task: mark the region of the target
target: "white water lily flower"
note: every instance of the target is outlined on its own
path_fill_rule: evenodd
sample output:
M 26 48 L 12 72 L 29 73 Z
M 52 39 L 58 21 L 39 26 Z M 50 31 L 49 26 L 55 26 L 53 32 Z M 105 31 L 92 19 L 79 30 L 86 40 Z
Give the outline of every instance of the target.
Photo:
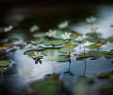
M 95 22 L 96 20 L 96 18 L 92 16 L 88 18 L 86 18 L 86 22 L 90 24 Z
M 83 41 L 83 38 L 80 36 L 75 39 L 77 41 Z
M 69 22 L 67 21 L 63 22 L 58 25 L 58 28 L 66 28 L 68 26 Z
M 34 32 L 39 30 L 39 26 L 35 25 L 34 25 L 30 28 L 30 32 Z
M 71 37 L 71 33 L 64 32 L 66 33 L 60 36 L 65 40 L 69 40 Z
M 49 37 L 55 37 L 56 35 L 56 30 L 49 30 L 49 32 L 45 34 Z
M 8 32 L 12 30 L 13 28 L 12 24 L 11 26 L 10 24 L 9 26 L 4 28 L 4 32 Z

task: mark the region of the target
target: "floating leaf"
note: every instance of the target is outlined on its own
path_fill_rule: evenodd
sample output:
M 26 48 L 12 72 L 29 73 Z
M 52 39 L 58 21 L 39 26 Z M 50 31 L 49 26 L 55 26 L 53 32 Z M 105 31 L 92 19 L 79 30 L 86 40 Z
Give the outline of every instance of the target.
M 94 49 L 101 48 L 103 45 L 103 43 L 95 43 L 97 44 L 92 44 L 88 46 L 85 46 L 90 49 Z
M 72 32 L 71 37 L 72 38 L 74 39 L 80 36 L 81 36 L 83 35 L 77 32 Z
M 69 61 L 70 57 L 69 59 L 68 55 L 59 55 L 56 60 L 58 62 L 64 62 Z
M 10 64 L 10 62 L 6 60 L 2 61 L 0 61 L 0 68 L 8 67 Z
M 66 43 L 65 45 L 64 43 L 64 48 L 69 48 L 71 50 L 77 45 L 70 43 Z
M 100 38 L 102 34 L 97 32 L 96 33 L 94 32 L 88 32 L 90 33 L 86 33 L 86 36 L 95 38 L 97 35 L 97 38 Z
M 34 52 L 37 52 L 33 50 L 30 50 L 26 52 L 23 54 L 30 56 L 30 57 L 34 56 Z
M 90 84 L 94 83 L 93 79 L 92 79 L 88 77 L 79 76 L 81 77 L 79 77 L 77 83 L 79 86 L 79 83 L 85 84 L 88 85 L 86 84 Z
M 112 48 L 109 52 L 109 54 L 113 55 L 113 50 Z
M 42 55 L 48 56 L 49 55 L 53 55 L 57 52 L 59 52 L 58 49 L 46 49 L 42 51 Z
M 113 79 L 113 71 L 108 71 L 110 72 L 104 72 L 97 75 L 98 78 L 103 79 Z
M 62 86 L 62 82 L 59 80 L 47 79 L 49 80 L 43 80 L 39 82 L 35 82 L 31 84 L 31 87 L 33 91 L 35 94 L 39 94 L 40 92 L 40 95 L 60 95 Z
M 64 43 L 64 41 L 63 40 L 59 40 L 55 39 L 57 40 L 46 40 L 42 43 L 47 46 L 53 45 L 58 46 L 65 44 Z
M 113 36 L 110 37 L 106 40 L 109 41 L 111 43 L 113 43 Z

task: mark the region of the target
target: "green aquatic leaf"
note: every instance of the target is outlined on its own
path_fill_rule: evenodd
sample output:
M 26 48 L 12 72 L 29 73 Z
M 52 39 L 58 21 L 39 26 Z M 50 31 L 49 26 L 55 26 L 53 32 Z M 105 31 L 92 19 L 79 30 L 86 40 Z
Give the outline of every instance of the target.
M 104 45 L 101 43 L 95 43 L 97 44 L 92 44 L 88 46 L 85 46 L 90 49 L 95 49 L 100 48 Z
M 88 77 L 86 77 L 80 76 L 77 81 L 77 85 L 79 85 L 79 83 L 82 84 L 87 84 L 85 85 L 90 84 L 94 83 L 94 80 Z
M 80 36 L 81 36 L 83 35 L 77 32 L 74 32 L 74 30 L 71 34 L 71 38 L 74 39 L 75 39 Z
M 108 71 L 110 72 L 103 72 L 99 74 L 97 74 L 97 77 L 101 79 L 113 79 L 113 71 Z
M 109 54 L 113 55 L 113 50 L 112 48 L 109 52 Z
M 58 62 L 64 62 L 69 61 L 70 57 L 69 59 L 68 55 L 59 55 L 56 60 Z
M 34 50 L 30 50 L 26 52 L 23 54 L 30 56 L 30 57 L 34 56 L 34 52 L 37 52 Z
M 64 48 L 67 48 L 71 50 L 77 45 L 71 43 L 66 43 L 65 45 L 64 43 Z
M 0 61 L 0 67 L 6 67 L 10 65 L 10 62 L 6 60 L 2 60 L 4 61 Z
M 99 38 L 103 35 L 101 33 L 95 32 L 88 32 L 90 33 L 86 33 L 86 36 L 94 38 L 97 36 L 97 38 Z
M 107 41 L 110 41 L 108 42 L 113 43 L 113 36 L 112 36 L 108 38 L 107 37 Z
M 33 91 L 35 94 L 46 95 L 60 95 L 61 93 L 62 82 L 59 80 L 55 80 L 50 79 L 46 80 L 43 80 L 39 82 L 35 82 L 31 84 L 31 87 Z
M 108 54 L 110 52 L 104 51 L 90 51 L 90 52 L 83 54 L 85 53 L 80 53 L 77 58 L 79 60 L 88 58 L 92 60 L 93 60 L 97 59 L 101 57 L 105 57 L 112 58 L 113 56 Z
M 57 54 L 59 51 L 58 49 L 46 49 L 42 51 L 42 55 L 46 56 L 51 55 Z
M 64 44 L 64 41 L 62 40 L 57 39 L 49 40 L 45 39 L 47 40 L 43 41 L 43 44 L 47 46 L 54 45 L 55 46 L 59 46 Z

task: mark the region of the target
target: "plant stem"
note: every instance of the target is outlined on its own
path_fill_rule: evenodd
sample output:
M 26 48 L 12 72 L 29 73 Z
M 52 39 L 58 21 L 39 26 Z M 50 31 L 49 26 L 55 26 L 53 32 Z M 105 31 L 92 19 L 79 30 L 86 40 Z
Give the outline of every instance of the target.
M 87 64 L 86 59 L 84 61 L 85 68 L 84 69 L 83 77 L 85 77 Z M 84 55 L 84 57 L 86 52 L 84 42 L 84 40 L 83 43 Z
M 84 69 L 83 76 L 84 78 L 86 74 L 87 64 L 86 59 L 85 58 L 84 63 L 85 68 Z

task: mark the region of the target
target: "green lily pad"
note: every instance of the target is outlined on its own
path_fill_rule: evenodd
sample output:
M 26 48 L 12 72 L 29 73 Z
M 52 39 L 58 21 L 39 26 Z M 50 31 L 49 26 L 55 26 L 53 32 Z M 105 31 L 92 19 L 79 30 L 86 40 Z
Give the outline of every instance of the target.
M 35 50 L 30 50 L 28 51 L 27 51 L 23 54 L 30 56 L 30 57 L 34 56 L 34 52 L 39 52 Z
M 8 67 L 10 64 L 10 62 L 6 60 L 2 60 L 4 61 L 0 61 L 0 68 Z
M 104 72 L 97 75 L 98 78 L 103 79 L 113 79 L 113 71 L 108 71 L 110 72 Z
M 92 57 L 87 53 L 83 54 L 85 53 L 80 53 L 77 58 L 77 60 L 81 60 L 84 59 Z
M 65 53 L 66 53 L 70 50 L 67 48 L 62 48 L 58 50 L 60 51 L 58 52 Z
M 75 40 L 77 37 L 81 36 L 83 35 L 77 32 L 73 31 L 72 30 L 71 37 L 71 38 Z
M 85 46 L 90 49 L 97 49 L 97 46 L 94 44 L 92 44 L 88 46 Z
M 57 49 L 46 49 L 42 51 L 42 55 L 48 56 L 49 55 L 53 55 L 54 57 L 54 53 L 55 54 L 59 55 L 57 53 L 60 51 Z
M 108 52 L 106 51 L 90 51 L 90 52 L 83 54 L 85 53 L 80 53 L 77 58 L 79 60 L 89 58 L 93 60 L 94 59 L 100 58 L 101 57 L 105 57 L 112 58 L 112 55 L 108 55 Z
M 69 61 L 69 59 L 68 55 L 59 55 L 56 60 L 58 62 L 64 62 Z
M 95 36 L 100 37 L 101 37 L 102 34 L 97 32 L 96 33 L 94 32 L 89 32 L 91 33 L 86 33 L 86 36 L 93 37 L 97 37 Z
M 96 43 L 100 43 L 105 44 L 107 41 L 103 38 L 98 38 L 98 39 L 91 37 L 89 37 L 85 39 L 87 41 Z
M 77 81 L 78 86 L 80 84 L 87 84 L 85 85 L 90 84 L 94 83 L 94 80 L 88 77 L 84 76 L 85 77 L 81 76 L 80 76 Z
M 44 40 L 43 43 L 44 45 L 48 46 L 52 45 L 57 46 L 63 45 L 64 43 L 64 41 L 63 40 L 55 39 L 53 40 Z
M 32 44 L 39 44 L 43 43 L 44 39 L 43 36 L 42 38 L 38 38 L 33 40 L 32 42 L 31 40 Z
M 112 48 L 109 52 L 109 54 L 113 55 L 113 50 Z
M 111 43 L 113 43 L 113 36 L 110 37 L 106 40 L 109 41 Z
M 62 82 L 59 80 L 54 80 L 50 79 L 48 80 L 44 80 L 39 82 L 35 82 L 31 84 L 31 87 L 33 91 L 36 95 L 61 95 Z

